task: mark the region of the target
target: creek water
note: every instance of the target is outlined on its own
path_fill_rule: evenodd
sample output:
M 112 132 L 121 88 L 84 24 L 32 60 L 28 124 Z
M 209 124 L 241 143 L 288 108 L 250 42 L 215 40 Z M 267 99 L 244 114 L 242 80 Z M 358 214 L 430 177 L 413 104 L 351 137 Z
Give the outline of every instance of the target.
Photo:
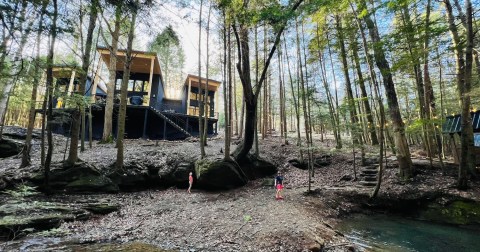
M 471 251 L 479 251 L 480 245 L 480 227 L 475 226 L 462 226 L 446 225 L 411 219 L 395 216 L 377 215 L 371 216 L 360 215 L 350 219 L 345 220 L 337 226 L 337 227 L 361 251 L 419 251 L 423 252 L 436 251 L 460 251 L 464 252 Z

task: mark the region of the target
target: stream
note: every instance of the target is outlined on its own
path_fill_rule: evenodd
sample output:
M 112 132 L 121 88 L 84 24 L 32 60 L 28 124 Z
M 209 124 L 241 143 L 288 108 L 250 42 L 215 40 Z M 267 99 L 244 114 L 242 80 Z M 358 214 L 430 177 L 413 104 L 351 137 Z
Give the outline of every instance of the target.
M 476 226 L 462 226 L 446 225 L 394 216 L 378 215 L 371 216 L 360 215 L 350 219 L 346 219 L 336 227 L 345 234 L 346 238 L 356 245 L 361 251 L 420 251 L 424 252 L 433 251 L 479 251 L 480 243 L 480 227 Z

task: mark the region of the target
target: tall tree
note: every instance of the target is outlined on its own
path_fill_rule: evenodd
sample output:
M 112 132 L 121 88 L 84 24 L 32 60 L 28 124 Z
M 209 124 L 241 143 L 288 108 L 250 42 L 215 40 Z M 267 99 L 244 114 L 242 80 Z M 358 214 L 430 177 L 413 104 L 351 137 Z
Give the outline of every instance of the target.
M 467 172 L 472 168 L 473 163 L 472 156 L 473 134 L 473 130 L 471 122 L 470 109 L 470 97 L 472 66 L 473 33 L 472 16 L 472 8 L 470 0 L 465 0 L 465 5 L 467 10 L 466 23 L 467 31 L 466 50 L 464 56 L 464 47 L 456 24 L 452 6 L 449 0 L 442 0 L 445 6 L 447 19 L 452 40 L 453 47 L 455 55 L 456 69 L 456 77 L 458 94 L 461 102 L 462 113 L 461 114 L 462 119 L 461 122 L 462 127 L 461 136 L 461 147 L 459 171 L 457 183 L 457 187 L 461 189 L 466 189 L 468 186 Z
M 283 7 L 276 3 L 272 3 L 272 8 L 277 8 L 278 11 L 271 13 L 272 23 L 274 26 L 274 42 L 272 47 L 269 52 L 264 68 L 260 77 L 253 89 L 250 72 L 250 51 L 249 46 L 250 20 L 244 15 L 249 15 L 251 8 L 249 1 L 245 1 L 239 6 L 234 6 L 241 9 L 242 11 L 237 10 L 232 18 L 234 19 L 233 30 L 236 38 L 238 55 L 237 69 L 243 87 L 246 115 L 245 119 L 244 138 L 233 154 L 238 163 L 244 162 L 249 152 L 253 145 L 256 116 L 255 112 L 257 107 L 257 97 L 258 97 L 267 73 L 268 67 L 279 42 L 288 20 L 292 16 L 303 1 L 299 0 L 288 6 Z M 269 12 L 274 9 L 268 8 Z
M 102 32 L 100 33 L 103 37 L 105 43 L 109 45 L 108 47 L 110 52 L 109 69 L 109 79 L 107 83 L 107 92 L 105 108 L 104 126 L 103 129 L 102 142 L 110 142 L 112 139 L 112 127 L 114 103 L 115 90 L 116 82 L 116 76 L 117 56 L 120 33 L 121 24 L 123 21 L 122 14 L 122 3 L 119 1 L 113 3 L 115 7 L 114 16 L 114 27 L 112 28 L 109 23 L 105 16 L 103 10 L 101 13 L 105 24 L 111 36 L 111 43 L 108 43 L 107 39 Z
M 50 28 L 50 38 L 49 49 L 47 59 L 47 65 L 46 84 L 48 91 L 48 101 L 47 124 L 47 138 L 48 146 L 47 153 L 45 158 L 44 173 L 44 184 L 45 190 L 48 194 L 50 193 L 49 180 L 50 168 L 53 152 L 54 145 L 53 144 L 52 124 L 53 122 L 53 62 L 55 43 L 57 36 L 57 29 L 58 9 L 57 0 L 52 0 L 53 6 L 52 22 Z
M 39 85 L 40 79 L 39 77 L 40 73 L 40 41 L 43 30 L 43 26 L 44 18 L 48 1 L 44 0 L 41 3 L 41 8 L 37 27 L 36 42 L 36 55 L 34 61 L 34 73 L 31 98 L 30 102 L 30 106 L 26 138 L 23 152 L 22 153 L 22 160 L 20 168 L 28 166 L 31 164 L 31 160 L 30 156 L 32 135 L 35 121 L 35 116 L 36 114 L 35 109 L 37 94 L 37 90 Z
M 202 117 L 203 117 L 203 107 L 202 96 L 203 98 L 201 71 L 201 45 L 202 23 L 202 18 L 203 0 L 200 1 L 199 22 L 199 29 L 198 50 L 198 79 L 199 84 L 198 87 L 199 103 L 198 101 L 200 111 L 199 112 L 199 133 L 201 157 L 202 159 L 206 156 L 205 149 L 205 144 L 203 140 L 204 129 L 204 125 Z
M 395 144 L 397 149 L 396 155 L 400 171 L 400 177 L 405 180 L 413 177 L 413 171 L 410 153 L 405 135 L 405 126 L 403 121 L 401 115 L 391 69 L 390 70 L 390 65 L 386 59 L 385 50 L 383 47 L 381 39 L 376 25 L 369 16 L 372 15 L 367 8 L 365 0 L 360 0 L 360 8 L 362 11 L 362 17 L 369 31 L 370 37 L 373 44 L 374 56 L 376 64 L 382 75 L 391 119 L 393 127 Z
M 83 41 L 81 41 L 83 50 L 82 53 L 82 67 L 79 76 L 79 87 L 76 102 L 77 102 L 76 107 L 78 110 L 73 113 L 72 119 L 71 136 L 69 154 L 66 163 L 73 166 L 78 159 L 78 144 L 80 133 L 84 136 L 85 132 L 85 108 L 86 100 L 85 93 L 88 70 L 91 62 L 90 61 L 93 42 L 93 35 L 96 24 L 97 16 L 98 0 L 91 0 L 90 3 L 89 19 L 85 43 L 83 47 Z M 83 34 L 81 30 L 79 34 Z
M 22 55 L 30 33 L 35 20 L 34 18 L 30 18 L 27 23 L 26 20 L 28 1 L 22 0 L 21 3 L 21 8 L 20 15 L 17 22 L 14 21 L 11 27 L 22 33 L 19 40 L 18 48 L 15 53 L 13 61 L 13 67 L 12 72 L 14 73 L 12 80 L 6 82 L 0 97 L 0 139 L 2 138 L 5 121 L 5 117 L 8 107 L 9 100 L 10 96 L 16 85 L 20 77 L 20 71 L 23 67 L 23 62 Z M 3 69 L 4 62 L 5 60 L 6 52 L 2 54 L 2 59 L 0 59 L 0 79 Z M 3 27 L 4 32 L 9 28 Z M 9 40 L 4 39 L 4 43 Z M 13 29 L 10 33 L 14 33 Z
M 184 66 L 185 61 L 185 57 L 183 49 L 180 42 L 180 38 L 171 25 L 168 25 L 163 31 L 156 36 L 149 46 L 149 50 L 161 55 L 160 59 L 160 63 L 162 67 L 162 71 L 164 82 L 165 87 L 170 88 L 174 88 L 174 84 L 181 83 L 182 74 L 182 70 Z
M 125 55 L 125 59 L 123 73 L 121 88 L 120 101 L 120 106 L 118 120 L 117 148 L 117 157 L 115 165 L 115 169 L 119 169 L 123 168 L 124 160 L 124 146 L 123 139 L 124 141 L 125 123 L 126 116 L 127 94 L 128 82 L 130 77 L 131 65 L 133 59 L 132 52 L 133 42 L 137 16 L 140 6 L 139 2 L 138 0 L 130 6 L 131 18 L 129 25 L 129 31 L 128 36 L 127 47 Z

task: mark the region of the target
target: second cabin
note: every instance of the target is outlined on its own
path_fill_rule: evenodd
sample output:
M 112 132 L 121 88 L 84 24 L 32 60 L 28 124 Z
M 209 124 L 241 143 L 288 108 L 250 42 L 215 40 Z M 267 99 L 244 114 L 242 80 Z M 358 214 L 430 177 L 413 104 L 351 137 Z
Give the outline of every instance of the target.
M 160 64 L 155 52 L 132 51 L 131 71 L 128 82 L 127 107 L 125 126 L 125 138 L 166 139 L 170 140 L 181 139 L 199 134 L 199 114 L 203 112 L 205 98 L 207 103 L 208 128 L 207 133 L 211 135 L 217 134 L 218 122 L 218 96 L 217 92 L 221 83 L 217 81 L 203 78 L 193 75 L 187 75 L 181 89 L 177 91 L 181 94 L 179 99 L 168 98 L 165 91 Z M 102 139 L 105 118 L 105 110 L 109 79 L 110 59 L 110 52 L 107 48 L 97 47 L 99 57 L 98 62 L 94 67 L 93 76 L 88 76 L 84 95 L 92 104 L 92 139 Z M 78 75 L 76 69 L 71 67 L 58 69 L 59 74 L 55 75 L 55 88 L 60 92 L 55 92 L 54 105 L 55 118 L 71 114 L 74 110 L 68 103 L 68 97 L 78 90 Z M 114 97 L 114 112 L 112 118 L 113 133 L 116 137 L 118 121 L 118 112 L 120 92 L 126 52 L 119 49 L 116 55 Z M 71 120 L 63 119 L 56 123 L 54 129 L 55 133 L 69 135 Z M 84 128 L 88 137 L 88 126 Z M 88 117 L 85 124 L 89 124 Z

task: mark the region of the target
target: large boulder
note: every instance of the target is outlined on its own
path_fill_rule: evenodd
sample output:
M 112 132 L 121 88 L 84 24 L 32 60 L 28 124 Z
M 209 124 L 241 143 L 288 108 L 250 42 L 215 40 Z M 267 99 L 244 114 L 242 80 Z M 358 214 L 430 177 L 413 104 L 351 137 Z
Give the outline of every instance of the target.
M 23 147 L 23 143 L 17 140 L 10 139 L 6 138 L 4 138 L 0 140 L 0 158 L 4 158 L 13 156 L 18 155 L 21 151 Z
M 225 189 L 231 189 L 239 187 L 244 185 L 248 182 L 248 178 L 243 172 L 236 162 L 232 161 L 226 161 L 222 159 L 214 159 L 207 158 L 199 160 L 195 161 L 195 166 L 196 184 L 200 187 L 206 189 L 220 190 Z
M 141 162 L 132 161 L 128 161 L 124 163 L 123 169 L 118 170 L 114 168 L 114 162 L 111 166 L 111 169 L 107 176 L 123 191 L 132 191 L 144 189 L 150 187 L 154 182 L 149 173 L 149 169 Z
M 277 167 L 272 163 L 262 158 L 254 156 L 255 155 L 248 155 L 247 157 L 247 161 L 242 163 L 241 168 L 243 172 L 243 173 L 247 175 L 249 179 L 264 178 L 262 177 L 270 176 L 276 173 L 277 171 Z
M 160 181 L 160 185 L 165 186 L 163 187 L 176 186 L 182 188 L 188 187 L 188 177 L 190 172 L 195 172 L 193 158 L 187 156 L 181 155 L 177 155 L 174 157 L 167 157 L 163 159 L 158 162 L 158 176 Z
M 67 165 L 64 163 L 52 163 L 51 170 L 49 176 L 49 184 L 52 190 L 57 191 L 63 191 L 71 193 L 93 193 L 106 192 L 104 193 L 118 192 L 119 190 L 118 186 L 109 178 L 103 174 L 91 164 L 84 162 L 78 162 L 71 166 Z M 44 174 L 40 173 L 32 178 L 32 181 L 39 186 L 43 186 L 44 178 Z

